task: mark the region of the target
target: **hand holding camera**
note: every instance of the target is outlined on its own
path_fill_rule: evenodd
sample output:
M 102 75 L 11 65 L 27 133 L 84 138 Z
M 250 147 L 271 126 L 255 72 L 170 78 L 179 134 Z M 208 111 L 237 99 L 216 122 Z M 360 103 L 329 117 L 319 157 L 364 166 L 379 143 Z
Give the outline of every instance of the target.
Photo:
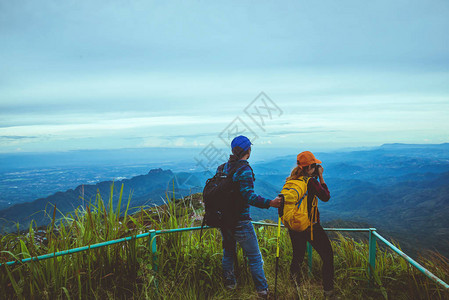
M 321 184 L 325 184 L 325 181 L 322 174 L 323 174 L 324 169 L 323 168 L 321 165 L 316 165 L 315 171 L 314 171 L 313 175 L 315 178 L 318 177 Z
M 315 170 L 313 174 L 313 177 L 321 177 L 323 173 L 324 170 L 322 166 L 320 165 L 316 165 Z

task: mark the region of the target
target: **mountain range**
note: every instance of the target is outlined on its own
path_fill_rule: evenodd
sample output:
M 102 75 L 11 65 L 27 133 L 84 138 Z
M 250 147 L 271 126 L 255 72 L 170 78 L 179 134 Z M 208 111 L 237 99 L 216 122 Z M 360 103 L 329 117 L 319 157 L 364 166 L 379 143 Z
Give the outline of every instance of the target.
M 320 202 L 319 206 L 322 222 L 342 219 L 347 221 L 368 223 L 390 237 L 400 241 L 403 248 L 414 253 L 428 249 L 440 251 L 444 256 L 449 256 L 449 144 L 429 145 L 388 144 L 377 148 L 367 150 L 325 153 L 316 153 L 316 157 L 323 161 L 325 179 L 331 192 L 331 200 L 327 203 Z M 177 198 L 201 191 L 206 180 L 210 175 L 206 172 L 173 172 L 169 170 L 153 169 L 147 174 L 113 182 L 106 181 L 95 184 L 87 184 L 26 203 L 14 205 L 0 211 L 0 225 L 4 231 L 16 230 L 13 222 L 19 222 L 21 230 L 27 228 L 32 218 L 39 225 L 47 224 L 53 211 L 53 206 L 47 203 L 54 204 L 63 215 L 86 202 L 93 201 L 98 193 L 104 198 L 110 197 L 111 185 L 113 185 L 113 203 L 116 205 L 122 183 L 124 188 L 122 206 L 131 194 L 131 207 L 138 207 L 142 205 L 158 205 L 163 203 L 165 199 L 173 197 L 173 189 Z M 276 196 L 296 162 L 296 154 L 252 163 L 256 177 L 255 192 L 271 199 Z M 254 220 L 277 218 L 275 209 L 265 209 L 251 208 L 251 215 Z
M 171 170 L 153 169 L 147 174 L 117 181 L 105 181 L 93 184 L 80 185 L 74 189 L 70 189 L 63 192 L 58 192 L 48 197 L 38 199 L 31 202 L 17 204 L 5 209 L 0 210 L 0 222 L 3 233 L 16 229 L 15 223 L 19 223 L 20 230 L 27 229 L 32 219 L 37 226 L 48 224 L 53 212 L 55 205 L 57 209 L 56 219 L 68 213 L 74 211 L 77 207 L 85 205 L 92 201 L 92 203 L 99 194 L 105 200 L 109 199 L 112 189 L 112 194 L 114 206 L 117 205 L 121 187 L 123 184 L 123 195 L 122 206 L 125 206 L 129 197 L 131 197 L 131 207 L 136 207 L 146 205 L 158 205 L 163 204 L 166 194 L 170 192 L 169 184 L 176 179 L 184 179 L 185 174 L 181 173 L 176 176 Z M 200 182 L 194 182 L 195 178 L 191 176 L 186 184 L 190 184 L 194 188 L 186 189 L 177 185 L 176 190 L 177 195 L 199 192 Z

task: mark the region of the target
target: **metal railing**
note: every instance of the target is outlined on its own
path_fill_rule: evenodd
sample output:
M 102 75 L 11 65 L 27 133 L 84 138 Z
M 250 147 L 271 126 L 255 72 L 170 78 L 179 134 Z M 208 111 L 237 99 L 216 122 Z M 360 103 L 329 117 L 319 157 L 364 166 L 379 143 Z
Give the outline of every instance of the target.
M 19 260 L 7 262 L 0 265 L 0 267 L 4 265 L 13 265 L 19 263 L 26 263 L 32 261 L 38 261 L 85 251 L 92 249 L 103 247 L 136 239 L 150 237 L 150 248 L 153 255 L 153 268 L 157 273 L 158 269 L 157 258 L 157 243 L 156 236 L 171 233 L 198 230 L 202 227 L 189 227 L 187 228 L 183 228 L 164 230 L 149 230 L 149 232 L 109 241 L 72 249 L 52 253 L 34 257 L 27 258 Z M 375 270 L 376 255 L 377 245 L 377 239 L 378 239 L 426 276 L 447 290 L 449 290 L 449 285 L 429 271 L 396 247 L 379 234 L 377 232 L 375 228 L 324 228 L 325 231 L 350 232 L 365 232 L 369 233 L 369 255 L 368 260 L 370 267 L 369 271 L 371 275 Z M 311 273 L 312 267 L 312 247 L 310 243 L 307 243 L 309 274 Z M 266 226 L 278 226 L 277 224 L 260 222 L 251 222 L 255 225 Z M 211 227 L 205 227 L 202 229 L 207 229 Z
M 378 233 L 377 234 L 376 228 L 322 228 L 326 231 L 351 232 L 369 232 L 369 255 L 368 260 L 370 267 L 370 273 L 375 271 L 375 267 L 377 244 L 377 237 L 381 241 L 392 250 L 398 254 L 414 267 L 429 278 L 449 291 L 449 285 L 429 271 L 427 269 L 411 258 L 395 246 Z M 312 247 L 310 243 L 307 243 L 308 262 L 309 268 L 309 273 L 311 273 L 312 267 Z M 264 223 L 260 222 L 254 222 L 252 223 L 258 225 L 273 226 L 277 226 L 277 224 Z

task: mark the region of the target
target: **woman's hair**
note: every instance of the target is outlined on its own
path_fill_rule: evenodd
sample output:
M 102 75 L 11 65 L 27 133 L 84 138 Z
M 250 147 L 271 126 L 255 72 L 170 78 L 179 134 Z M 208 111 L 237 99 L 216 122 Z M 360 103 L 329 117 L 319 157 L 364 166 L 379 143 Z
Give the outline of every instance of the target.
M 302 167 L 298 165 L 291 171 L 291 172 L 290 176 L 286 178 L 286 181 L 293 180 L 295 180 L 304 175 L 305 175 L 305 171 L 304 169 L 308 168 L 308 166 Z

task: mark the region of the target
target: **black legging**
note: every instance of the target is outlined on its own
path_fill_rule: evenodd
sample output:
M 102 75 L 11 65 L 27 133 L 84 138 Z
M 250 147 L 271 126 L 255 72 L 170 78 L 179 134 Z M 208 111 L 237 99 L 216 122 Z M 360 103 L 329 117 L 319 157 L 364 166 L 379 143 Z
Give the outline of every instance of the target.
M 300 232 L 289 230 L 289 234 L 291 239 L 293 251 L 293 257 L 290 269 L 292 275 L 296 277 L 300 274 L 300 267 L 304 259 L 306 247 L 306 242 L 309 241 L 314 249 L 318 252 L 323 262 L 322 271 L 323 285 L 325 292 L 333 289 L 334 268 L 333 261 L 333 250 L 327 235 L 320 224 L 314 224 L 313 229 L 313 241 L 311 241 L 311 236 L 310 227 L 304 231 Z

